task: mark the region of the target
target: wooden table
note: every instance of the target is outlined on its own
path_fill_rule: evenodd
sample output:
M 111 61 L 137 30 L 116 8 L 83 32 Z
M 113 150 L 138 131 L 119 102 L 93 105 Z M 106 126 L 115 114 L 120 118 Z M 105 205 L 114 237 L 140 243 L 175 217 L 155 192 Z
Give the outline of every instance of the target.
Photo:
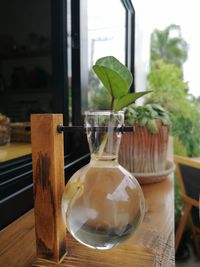
M 4 146 L 0 146 L 0 163 L 12 159 L 16 158 L 29 154 L 31 154 L 31 144 L 29 143 L 22 143 L 14 142 Z
M 109 251 L 103 251 L 93 250 L 79 244 L 67 233 L 68 250 L 68 254 L 62 264 L 56 264 L 48 263 L 44 266 L 73 266 L 82 267 L 86 266 L 91 267 L 109 267 L 113 266 L 122 267 L 144 267 L 159 266 L 168 267 L 175 266 L 174 253 L 174 201 L 173 178 L 169 177 L 160 183 L 142 186 L 144 192 L 146 204 L 146 211 L 144 220 L 137 232 L 126 242 L 118 247 Z M 32 265 L 36 257 L 35 235 L 34 224 L 34 217 L 33 210 L 32 210 L 0 232 L 0 267 L 27 267 Z M 39 260 L 35 266 L 43 266 Z

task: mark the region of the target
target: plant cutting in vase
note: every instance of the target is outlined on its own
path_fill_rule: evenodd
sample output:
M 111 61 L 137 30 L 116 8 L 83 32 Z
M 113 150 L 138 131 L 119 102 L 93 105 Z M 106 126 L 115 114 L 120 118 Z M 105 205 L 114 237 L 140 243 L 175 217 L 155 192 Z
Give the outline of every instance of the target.
M 114 57 L 109 55 L 108 57 L 104 57 L 97 60 L 96 63 L 93 67 L 93 69 L 97 76 L 104 86 L 108 91 L 111 96 L 111 100 L 110 111 L 111 111 L 110 120 L 108 124 L 108 133 L 111 133 L 113 131 L 112 112 L 114 111 L 118 111 L 131 104 L 135 102 L 139 98 L 143 96 L 148 93 L 147 91 L 143 92 L 129 93 L 129 89 L 132 83 L 133 78 L 131 73 L 126 66 L 125 66 Z M 104 140 L 100 148 L 101 152 L 106 139 L 108 138 L 108 144 L 112 144 L 113 141 L 109 138 L 112 138 L 112 134 L 107 134 L 109 135 L 105 135 Z
M 148 92 L 130 93 L 128 91 L 132 82 L 132 76 L 129 70 L 115 58 L 110 56 L 99 59 L 93 67 L 93 69 L 103 84 L 109 92 L 111 96 L 111 103 L 109 111 L 85 112 L 85 123 L 88 141 L 91 154 L 90 162 L 85 166 L 76 172 L 70 179 L 66 186 L 62 201 L 62 207 L 63 217 L 67 228 L 72 235 L 81 243 L 91 248 L 102 249 L 109 249 L 116 246 L 131 236 L 138 227 L 143 218 L 145 209 L 144 198 L 141 188 L 136 179 L 118 163 L 118 152 L 122 134 L 119 129 L 124 123 L 124 112 L 119 110 L 132 103 L 138 98 L 146 94 Z
M 132 173 L 136 175 L 136 177 L 148 175 L 152 177 L 157 175 L 158 177 L 155 181 L 160 181 L 166 176 L 165 173 L 166 169 L 172 167 L 170 162 L 167 161 L 167 153 L 169 133 L 170 122 L 170 118 L 168 112 L 161 107 L 160 105 L 156 104 L 146 104 L 148 105 L 135 106 L 137 105 L 132 105 L 126 108 L 125 113 L 125 121 L 127 125 L 132 125 L 135 129 L 133 133 L 124 135 L 122 139 L 121 149 L 119 155 L 119 162 Z M 148 183 L 154 181 L 154 179 L 142 179 L 140 178 L 140 182 L 144 183 Z
M 129 89 L 133 81 L 133 78 L 131 73 L 126 66 L 125 66 L 114 57 L 112 56 L 107 56 L 109 57 L 104 57 L 97 60 L 95 66 L 94 64 L 93 69 L 96 74 L 102 83 L 111 95 L 111 106 L 110 110 L 113 111 L 118 111 L 125 107 L 126 107 L 134 102 L 139 98 L 143 96 L 148 93 L 150 91 L 131 93 L 129 93 Z

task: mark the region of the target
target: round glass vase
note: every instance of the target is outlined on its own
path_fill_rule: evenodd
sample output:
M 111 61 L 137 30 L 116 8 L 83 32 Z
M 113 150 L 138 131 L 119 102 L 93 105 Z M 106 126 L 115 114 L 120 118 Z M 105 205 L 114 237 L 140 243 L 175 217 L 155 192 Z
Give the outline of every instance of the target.
M 122 134 L 120 129 L 124 122 L 124 114 L 122 111 L 116 112 L 101 111 L 97 112 L 85 112 L 85 124 L 91 156 L 90 162 L 75 173 L 70 179 L 66 186 L 62 199 L 62 212 L 65 223 L 68 230 L 77 241 L 91 248 L 100 249 L 110 249 L 116 246 L 130 237 L 131 235 L 138 227 L 143 218 L 145 207 L 143 193 L 139 184 L 133 176 L 118 163 L 118 153 Z

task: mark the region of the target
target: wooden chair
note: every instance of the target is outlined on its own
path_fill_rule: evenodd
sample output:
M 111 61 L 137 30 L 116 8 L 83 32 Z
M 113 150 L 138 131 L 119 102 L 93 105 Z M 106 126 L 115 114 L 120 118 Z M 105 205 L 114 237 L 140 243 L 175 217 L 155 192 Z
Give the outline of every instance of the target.
M 177 251 L 184 230 L 187 222 L 191 228 L 192 237 L 198 256 L 200 256 L 200 238 L 197 236 L 200 235 L 200 215 L 199 211 L 200 199 L 200 161 L 195 160 L 190 158 L 178 156 L 174 156 L 174 160 L 176 164 L 176 174 L 179 182 L 184 203 L 184 210 L 177 229 L 175 237 L 175 251 Z

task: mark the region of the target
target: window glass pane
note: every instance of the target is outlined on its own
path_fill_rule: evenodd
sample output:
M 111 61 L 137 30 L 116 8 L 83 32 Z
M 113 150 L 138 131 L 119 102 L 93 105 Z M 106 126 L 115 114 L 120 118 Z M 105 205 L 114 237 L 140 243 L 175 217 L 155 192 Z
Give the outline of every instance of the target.
M 110 102 L 108 97 L 105 91 L 102 86 L 98 81 L 91 69 L 94 64 L 98 58 L 105 56 L 113 55 L 118 59 L 125 65 L 125 22 L 126 12 L 120 0 L 88 0 L 88 7 L 87 11 L 88 23 L 87 21 L 88 29 L 88 109 L 107 109 Z
M 52 71 L 51 36 L 51 0 L 46 0 L 42 1 L 38 0 L 32 0 L 28 1 L 24 0 L 13 1 L 2 0 L 0 3 L 0 113 L 4 115 L 0 115 L 0 162 L 13 158 L 18 157 L 31 152 L 30 135 L 30 113 L 43 113 L 52 112 Z M 6 144 L 3 140 L 8 132 L 3 124 L 5 124 L 5 116 L 10 119 L 11 133 L 10 144 Z

